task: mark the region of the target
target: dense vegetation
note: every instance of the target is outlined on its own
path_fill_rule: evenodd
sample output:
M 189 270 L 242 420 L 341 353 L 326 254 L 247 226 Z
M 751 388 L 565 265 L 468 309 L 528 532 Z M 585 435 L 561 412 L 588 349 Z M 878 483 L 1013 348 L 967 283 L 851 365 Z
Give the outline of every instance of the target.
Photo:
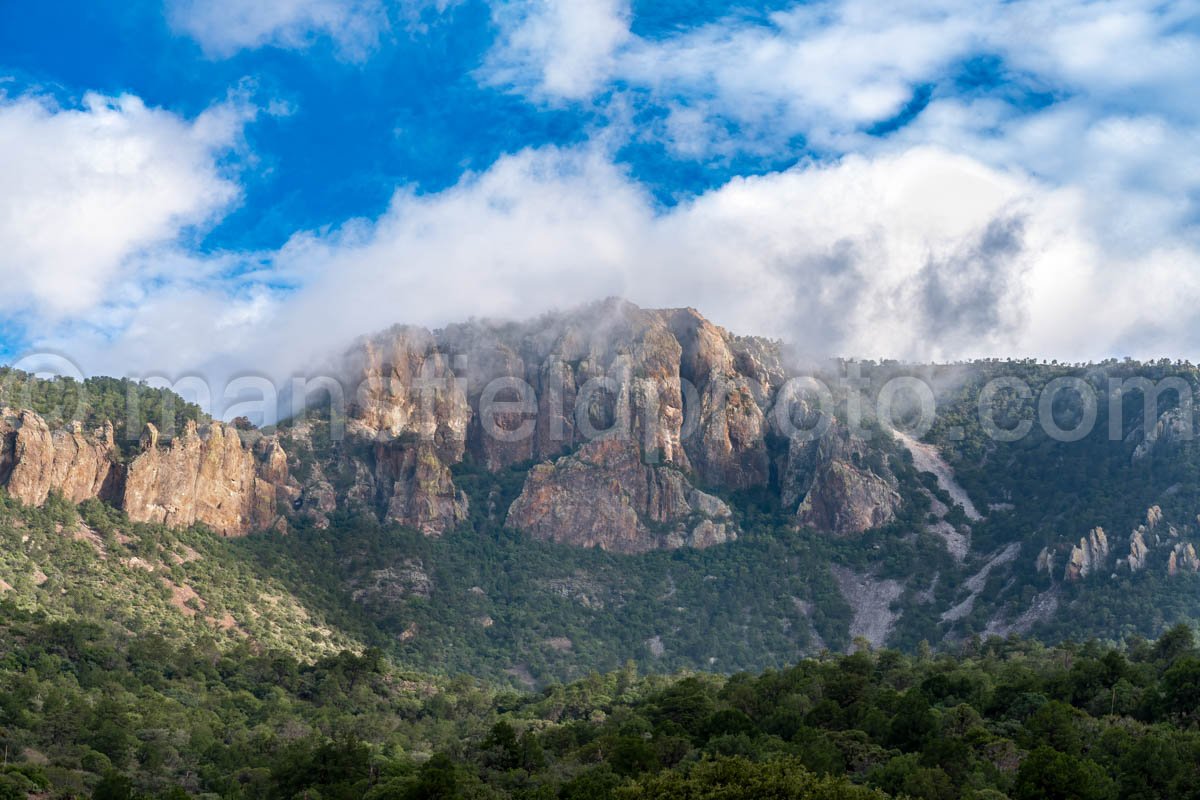
M 178 642 L 158 636 L 132 637 L 99 623 L 55 621 L 5 605 L 0 661 L 0 797 L 186 798 L 399 798 L 617 798 L 857 798 L 1102 799 L 1200 796 L 1200 659 L 1189 628 L 1180 626 L 1153 644 L 1139 640 L 1123 651 L 1090 643 L 1052 648 L 1015 640 L 968 643 L 956 654 L 906 656 L 891 650 L 809 660 L 760 675 L 641 677 L 634 665 L 532 694 L 494 693 L 469 680 L 430 680 L 397 671 L 378 651 L 333 654 L 311 662 L 248 644 L 222 648 L 212 641 Z
M 1147 508 L 1158 505 L 1181 541 L 1200 541 L 1200 443 L 1189 436 L 1162 439 L 1142 453 L 1136 449 L 1146 441 L 1145 395 L 1132 379 L 1168 386 L 1175 380 L 1193 395 L 1200 390 L 1200 371 L 1192 363 L 1163 360 L 1155 362 L 1117 361 L 1086 365 L 1044 364 L 1029 360 L 982 362 L 942 372 L 938 417 L 928 437 L 945 453 L 961 483 L 980 506 L 993 508 L 985 522 L 972 526 L 972 547 L 983 555 L 1012 543 L 1020 543 L 1020 554 L 1004 572 L 995 574 L 985 594 L 989 602 L 955 625 L 960 637 L 985 631 L 989 617 L 1028 608 L 1036 595 L 1054 595 L 1063 611 L 1037 623 L 1030 632 L 1045 642 L 1092 635 L 1115 641 L 1134 635 L 1155 636 L 1176 620 L 1197 618 L 1197 582 L 1192 575 L 1167 576 L 1161 553 L 1153 567 L 1135 575 L 1118 563 L 1129 552 L 1129 532 L 1145 521 Z M 1095 419 L 1087 435 L 1077 441 L 1058 441 L 1035 423 L 1027 436 L 1008 443 L 985 435 L 978 410 L 981 387 L 998 376 L 1023 381 L 1033 392 L 1025 399 L 1010 391 L 1000 392 L 991 403 L 995 420 L 1004 430 L 1039 418 L 1038 400 L 1053 380 L 1078 380 L 1090 387 L 1095 400 Z M 1103 572 L 1077 584 L 1062 582 L 1062 557 L 1055 572 L 1038 574 L 1034 564 L 1040 549 L 1076 542 L 1096 525 L 1106 529 L 1114 551 Z M 1078 393 L 1069 388 L 1056 393 L 1051 411 L 1056 424 L 1069 430 L 1084 422 L 1084 406 Z M 1194 410 L 1192 398 L 1170 389 L 1160 392 L 1148 420 L 1152 432 L 1161 415 L 1181 408 Z
M 353 646 L 357 639 L 328 623 L 317 606 L 306 606 L 293 597 L 286 586 L 243 557 L 224 540 L 201 528 L 175 531 L 156 525 L 131 524 L 123 514 L 98 501 L 89 501 L 77 508 L 54 494 L 43 508 L 26 508 L 0 493 L 0 596 L 8 608 L 38 615 L 51 622 L 82 621 L 97 624 L 125 635 L 158 637 L 177 642 L 217 640 L 227 645 L 246 640 L 307 659 Z
M 69 422 L 78 422 L 88 429 L 98 428 L 107 422 L 113 424 L 115 441 L 121 453 L 128 454 L 135 451 L 146 422 L 154 424 L 167 439 L 181 430 L 187 421 L 203 422 L 209 419 L 199 406 L 185 400 L 169 389 L 153 387 L 144 382 L 99 376 L 78 381 L 68 377 L 45 379 L 7 367 L 0 367 L 0 407 L 32 410 L 43 416 L 51 427 L 59 427 Z

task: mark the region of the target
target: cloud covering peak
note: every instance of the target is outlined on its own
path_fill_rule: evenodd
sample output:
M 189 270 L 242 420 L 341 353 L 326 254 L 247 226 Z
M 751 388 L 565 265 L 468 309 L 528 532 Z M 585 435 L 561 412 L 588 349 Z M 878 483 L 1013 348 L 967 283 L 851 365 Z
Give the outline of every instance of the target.
M 1075 360 L 1127 355 L 1199 358 L 1200 221 L 1200 28 L 1184 6 L 1139 0 L 889 4 L 845 0 L 774 6 L 767 12 L 708 6 L 693 22 L 648 29 L 639 6 L 621 0 L 496 3 L 287 0 L 201 4 L 170 0 L 163 13 L 177 34 L 200 42 L 209 57 L 194 63 L 197 72 L 245 70 L 264 104 L 298 109 L 294 117 L 263 116 L 244 98 L 149 102 L 129 93 L 85 93 L 73 104 L 36 89 L 0 99 L 0 167 L 13 186 L 0 200 L 0 271 L 10 288 L 0 308 L 23 329 L 19 350 L 48 346 L 72 355 L 87 372 L 176 375 L 291 374 L 359 334 L 400 321 L 436 326 L 478 315 L 525 317 L 615 294 L 648 306 L 694 306 L 730 329 L 785 338 L 810 354 L 938 359 L 983 355 L 1034 355 Z M 287 224 L 293 197 L 386 197 L 363 212 Z M 287 234 L 267 247 L 208 237 L 234 216 L 270 219 Z M 361 168 L 332 184 L 317 167 L 338 158 Z M 384 144 L 367 145 L 343 132 L 384 125 Z M 496 154 L 479 163 L 464 156 L 486 137 Z M 320 76 L 281 91 L 282 74 Z M 427 180 L 429 161 L 445 155 L 438 180 Z M 270 203 L 260 199 L 271 185 L 287 185 Z M 425 127 L 438 132 L 436 149 L 421 138 Z M 293 138 L 304 123 L 314 143 Z

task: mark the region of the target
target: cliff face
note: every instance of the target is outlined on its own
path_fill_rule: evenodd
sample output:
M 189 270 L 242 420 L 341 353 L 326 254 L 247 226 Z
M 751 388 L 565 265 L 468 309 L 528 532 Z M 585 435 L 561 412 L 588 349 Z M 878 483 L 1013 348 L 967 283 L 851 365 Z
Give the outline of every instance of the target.
M 553 537 L 630 551 L 723 541 L 733 533 L 727 523 L 676 532 L 696 491 L 691 480 L 733 489 L 764 485 L 770 474 L 764 411 L 783 376 L 775 349 L 757 340 L 739 340 L 689 310 L 649 311 L 612 300 L 569 315 L 550 315 L 525 324 L 473 322 L 434 332 L 401 326 L 361 342 L 348 357 L 350 385 L 356 387 L 347 431 L 356 460 L 371 476 L 375 510 L 384 518 L 436 534 L 459 524 L 467 515 L 466 497 L 454 487 L 450 468 L 467 458 L 493 472 L 526 462 L 541 462 L 508 518 L 519 529 L 547 537 L 552 524 L 533 510 L 545 508 L 561 531 Z M 608 436 L 623 441 L 621 448 L 597 443 Z M 672 534 L 651 533 L 647 525 L 671 528 Z M 616 526 L 610 534 L 601 533 L 602 519 Z M 614 487 L 630 479 L 639 485 Z
M 427 535 L 436 535 L 466 519 L 468 508 L 467 497 L 455 487 L 450 470 L 439 456 L 436 447 L 422 443 L 414 447 L 390 447 L 380 444 L 376 452 L 376 477 L 388 493 L 383 498 L 386 521 L 418 529 Z
M 371 453 L 355 457 L 371 478 L 377 514 L 436 535 L 466 518 L 466 499 L 454 488 L 450 468 L 466 458 L 493 472 L 521 463 L 539 463 L 506 519 L 529 534 L 627 551 L 722 542 L 733 533 L 732 520 L 695 530 L 680 522 L 692 514 L 697 485 L 732 491 L 768 486 L 772 481 L 772 440 L 786 442 L 771 417 L 787 377 L 777 345 L 765 340 L 733 336 L 690 309 L 647 310 L 619 301 L 606 301 L 569 314 L 554 314 L 526 323 L 471 322 L 434 332 L 402 326 L 362 341 L 350 352 L 348 383 L 356 388 L 348 431 L 351 440 L 371 443 Z M 781 472 L 785 502 L 797 510 L 796 523 L 839 534 L 854 534 L 891 521 L 900 502 L 896 480 L 884 465 L 866 466 L 867 444 L 841 431 L 785 454 Z M 620 446 L 598 442 L 618 438 Z
M 537 463 L 513 507 L 486 510 L 530 535 L 626 552 L 716 544 L 737 536 L 732 511 L 712 493 L 766 488 L 781 493 L 797 524 L 840 535 L 854 535 L 892 520 L 900 503 L 897 480 L 875 449 L 836 423 L 817 441 L 788 440 L 778 414 L 787 375 L 776 343 L 733 335 L 689 309 L 647 310 L 614 300 L 522 323 L 476 321 L 433 331 L 402 325 L 360 341 L 345 356 L 340 377 L 347 398 L 344 439 L 302 420 L 248 446 L 239 432 L 215 422 L 204 432 L 190 425 L 166 445 L 150 427 L 135 458 L 123 465 L 113 448 L 111 427 L 89 435 L 76 430 L 52 433 L 36 415 L 24 414 L 1 430 L 0 481 L 25 502 L 42 503 L 53 488 L 75 501 L 100 496 L 124 508 L 133 519 L 179 525 L 204 522 L 226 536 L 280 524 L 279 510 L 322 526 L 338 508 L 356 508 L 435 536 L 469 519 L 468 497 L 454 481 L 456 464 L 496 471 Z
M 522 492 L 508 512 L 508 524 L 540 539 L 633 554 L 656 548 L 705 547 L 736 539 L 731 510 L 720 500 L 693 487 L 681 471 L 672 467 L 643 464 L 637 447 L 626 440 L 612 439 L 590 442 L 574 454 L 533 468 Z
M 890 522 L 902 503 L 895 477 L 880 459 L 874 457 L 866 442 L 835 422 L 821 437 L 811 440 L 792 438 L 783 468 L 782 499 L 785 506 L 797 505 L 797 519 L 802 524 L 840 535 L 857 534 Z
M 0 423 L 0 481 L 10 495 L 30 505 L 41 505 L 54 490 L 73 502 L 99 497 L 125 510 L 131 519 L 180 526 L 201 522 L 223 535 L 236 536 L 277 523 L 277 495 L 290 490 L 285 455 L 274 440 L 263 438 L 254 449 L 245 447 L 236 431 L 214 422 L 204 437 L 192 422 L 167 446 L 160 446 L 157 430 L 150 424 L 142 440 L 142 452 L 127 465 L 120 462 L 110 423 L 90 435 L 82 432 L 78 424 L 52 433 L 44 419 L 30 411 L 22 411 L 13 419 L 8 412 Z
M 1102 528 L 1096 527 L 1091 530 L 1086 538 L 1081 538 L 1079 544 L 1073 547 L 1070 553 L 1066 567 L 1064 577 L 1068 580 L 1077 580 L 1085 577 L 1095 571 L 1103 569 L 1109 553 L 1109 547 L 1106 534 Z
M 443 353 L 434 337 L 423 329 L 400 327 L 381 337 L 366 340 L 360 350 L 351 355 L 355 366 L 354 409 L 351 420 L 352 432 L 386 442 L 405 437 L 429 442 L 444 461 L 457 461 L 463 456 L 470 413 L 464 389 L 454 370 L 454 358 Z
M 1200 571 L 1200 560 L 1193 545 L 1189 543 L 1177 543 L 1169 554 L 1167 570 L 1170 576 L 1174 576 L 1182 572 L 1190 572 L 1195 573 Z
M 788 453 L 772 452 L 771 441 L 787 443 L 772 416 L 787 376 L 776 343 L 731 335 L 690 309 L 647 310 L 616 300 L 523 323 L 471 322 L 436 331 L 401 326 L 361 341 L 347 356 L 347 384 L 355 389 L 347 428 L 354 473 L 370 474 L 368 495 L 380 517 L 436 534 L 460 524 L 467 516 L 466 498 L 454 486 L 450 468 L 466 459 L 494 472 L 522 463 L 538 463 L 507 519 L 512 525 L 533 535 L 627 551 L 716 543 L 733 535 L 732 520 L 697 530 L 681 523 L 692 514 L 697 485 L 733 491 L 770 485 L 775 457 L 784 459 L 778 470 L 785 503 L 796 510 L 796 523 L 845 536 L 890 522 L 900 503 L 896 479 L 883 464 L 867 465 L 870 447 L 839 427 L 818 442 L 798 444 Z M 345 491 L 337 503 L 356 501 Z M 623 445 L 598 444 L 607 439 L 619 439 Z
M 286 483 L 286 461 L 276 443 L 260 443 L 258 454 L 244 446 L 236 431 L 216 422 L 211 425 L 207 437 L 201 437 L 195 424 L 189 421 L 184 431 L 165 448 L 159 446 L 157 430 L 150 424 L 142 439 L 142 451 L 128 466 L 121 506 L 134 521 L 157 522 L 176 527 L 202 522 L 224 535 L 240 535 L 252 530 L 270 527 L 278 518 L 276 485 L 271 479 Z
M 5 408 L 0 421 L 0 480 L 13 497 L 29 505 L 42 505 L 52 490 L 56 490 L 74 503 L 95 497 L 113 501 L 119 497 L 122 483 L 120 471 L 115 468 L 113 431 L 111 423 L 89 434 L 85 434 L 78 423 L 65 430 L 52 431 L 41 417 L 31 411 L 14 412 Z

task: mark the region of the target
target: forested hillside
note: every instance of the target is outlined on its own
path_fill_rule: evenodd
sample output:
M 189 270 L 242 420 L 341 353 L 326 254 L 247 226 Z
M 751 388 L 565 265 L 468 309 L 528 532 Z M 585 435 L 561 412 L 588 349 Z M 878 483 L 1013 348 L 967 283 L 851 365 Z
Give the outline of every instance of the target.
M 373 494 L 387 483 L 361 477 L 368 465 L 388 474 L 392 447 L 406 453 L 415 433 L 375 446 L 352 437 L 335 442 L 326 406 L 262 432 L 242 422 L 224 435 L 235 456 L 287 474 L 276 495 L 278 524 L 240 539 L 218 540 L 206 528 L 137 524 L 105 502 L 87 500 L 76 523 L 74 507 L 50 490 L 42 510 L 6 504 L 13 528 L 30 527 L 21 546 L 6 551 L 0 575 L 28 607 L 69 616 L 88 604 L 76 596 L 87 584 L 121 616 L 145 615 L 143 604 L 207 608 L 195 616 L 270 643 L 283 637 L 374 646 L 416 670 L 474 676 L 525 689 L 616 668 L 631 658 L 651 671 L 699 669 L 723 672 L 776 668 L 824 650 L 845 651 L 858 637 L 878 646 L 951 648 L 973 636 L 1031 635 L 1047 642 L 1089 637 L 1115 642 L 1158 635 L 1176 622 L 1200 620 L 1200 581 L 1191 555 L 1200 539 L 1200 454 L 1174 424 L 1182 412 L 1178 393 L 1163 392 L 1149 417 L 1156 425 L 1147 436 L 1137 390 L 1112 405 L 1111 382 L 1177 380 L 1196 389 L 1197 369 L 1183 362 L 1118 362 L 1083 366 L 993 361 L 951 366 L 858 365 L 875 388 L 896 376 L 918 377 L 937 390 L 938 412 L 924 443 L 906 443 L 868 418 L 856 451 L 833 458 L 832 474 L 847 464 L 893 481 L 898 501 L 888 521 L 855 535 L 802 525 L 774 466 L 765 484 L 739 488 L 700 481 L 701 490 L 728 508 L 736 541 L 627 553 L 543 539 L 512 527 L 505 512 L 527 489 L 538 464 L 529 460 L 491 466 L 470 450 L 445 472 L 463 516 L 441 535 L 381 516 Z M 125 381 L 43 381 L 10 374 L 3 385 L 9 402 L 24 397 L 51 420 L 66 407 L 80 409 L 86 425 L 155 411 L 164 431 L 207 418 L 173 394 Z M 993 398 L 995 417 L 1005 427 L 1039 417 L 1037 397 L 1054 380 L 1079 379 L 1096 391 L 1096 419 L 1079 441 L 1056 441 L 1037 426 L 1016 442 L 997 441 L 980 427 L 979 397 L 995 378 L 1017 379 L 1030 388 L 1030 398 L 1002 393 Z M 158 514 L 203 470 L 186 442 L 171 441 L 157 457 L 188 456 L 170 497 L 143 497 L 138 511 Z M 1061 391 L 1052 412 L 1064 428 L 1080 421 L 1079 397 Z M 291 622 L 273 627 L 260 623 L 278 613 L 263 597 L 283 597 Z M 629 476 L 601 471 L 588 482 L 602 492 Z M 71 434 L 55 434 L 56 464 L 74 453 Z M 81 572 L 64 595 L 57 590 L 64 565 Z M 218 471 L 207 492 L 219 504 L 227 476 Z M 258 459 L 265 441 L 286 467 Z M 413 472 L 395 482 L 397 494 L 417 480 Z M 155 623 L 179 627 L 179 609 Z M 1110 408 L 1119 409 L 1116 439 L 1110 434 Z M 185 559 L 176 539 L 205 559 Z M 295 622 L 305 615 L 321 621 L 310 630 Z M 676 466 L 637 478 L 658 481 Z M 767 447 L 778 454 L 787 445 L 768 437 Z M 43 485 L 52 468 L 35 473 Z
M 566 799 L 707 798 L 722 800 L 907 797 L 934 800 L 1186 798 L 1200 793 L 1200 736 L 1195 725 L 1200 696 L 1200 660 L 1189 628 L 1175 628 L 1157 642 L 1134 641 L 1125 649 L 1073 644 L 1048 649 L 1032 642 L 970 642 L 953 654 L 908 656 L 889 650 L 810 660 L 760 674 L 642 677 L 634 665 L 530 694 L 500 693 L 468 679 L 439 680 L 399 671 L 376 651 L 332 654 L 310 662 L 276 649 L 128 635 L 89 621 L 58 622 L 5 605 L 0 670 L 0 740 L 6 757 L 0 771 L 0 798 L 89 796 L 110 800 L 201 797 L 284 799 L 562 798 Z

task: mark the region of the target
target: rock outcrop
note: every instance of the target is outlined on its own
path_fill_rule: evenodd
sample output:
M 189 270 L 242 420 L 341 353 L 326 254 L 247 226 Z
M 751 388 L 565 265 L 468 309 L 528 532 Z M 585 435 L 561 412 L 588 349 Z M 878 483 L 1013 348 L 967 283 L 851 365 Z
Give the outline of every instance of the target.
M 1055 558 L 1055 553 L 1048 545 L 1040 551 L 1036 561 L 1036 571 L 1039 573 L 1045 572 L 1049 574 L 1053 573 Z
M 1189 543 L 1178 543 L 1173 547 L 1168 560 L 1168 574 L 1173 577 L 1183 571 L 1194 573 L 1200 571 L 1200 560 L 1193 545 Z
M 10 495 L 26 504 L 38 506 L 45 502 L 51 491 L 57 491 L 73 503 L 96 497 L 108 500 L 118 499 L 121 488 L 121 475 L 115 464 L 115 447 L 111 423 L 93 432 L 85 434 L 77 422 L 66 429 L 52 432 L 43 418 L 29 410 L 17 412 L 5 408 L 0 419 L 0 479 Z
M 551 314 L 526 323 L 477 321 L 433 331 L 401 326 L 360 342 L 347 358 L 349 384 L 356 387 L 348 428 L 354 471 L 370 473 L 370 501 L 379 517 L 435 534 L 460 524 L 467 516 L 467 498 L 454 486 L 451 468 L 465 460 L 494 472 L 525 463 L 542 463 L 531 473 L 522 499 L 506 516 L 514 526 L 538 536 L 551 525 L 535 517 L 534 508 L 590 508 L 587 513 L 556 517 L 564 541 L 600 541 L 624 551 L 723 540 L 733 531 L 729 525 L 679 533 L 673 526 L 689 512 L 682 503 L 657 513 L 637 503 L 617 513 L 607 475 L 626 470 L 630 459 L 646 466 L 671 468 L 646 472 L 655 487 L 663 474 L 685 495 L 697 486 L 718 486 L 731 491 L 768 486 L 777 471 L 784 503 L 795 510 L 797 523 L 840 535 L 853 535 L 893 520 L 900 503 L 897 481 L 876 450 L 838 425 L 817 441 L 789 443 L 772 416 L 787 377 L 777 343 L 734 336 L 690 309 L 646 310 L 616 299 L 564 314 Z M 626 441 L 620 452 L 590 445 L 610 437 Z M 649 535 L 647 523 L 668 524 L 674 535 Z M 617 527 L 606 535 L 597 528 L 604 518 Z M 621 539 L 625 535 L 650 536 L 640 545 Z M 626 488 L 623 493 L 636 501 L 643 489 Z M 594 477 L 591 484 L 573 477 L 584 472 Z M 336 503 L 352 501 L 344 491 Z
M 1189 407 L 1186 411 L 1178 408 L 1168 410 L 1161 414 L 1154 425 L 1145 430 L 1141 441 L 1135 447 L 1132 458 L 1136 463 L 1157 452 L 1169 452 L 1175 450 L 1183 443 L 1191 440 L 1194 431 Z
M 411 447 L 397 447 L 384 444 L 377 445 L 375 477 L 384 492 L 385 520 L 416 529 L 427 535 L 437 535 L 465 520 L 468 513 L 467 496 L 455 487 L 450 470 L 439 456 L 435 446 L 423 442 Z
M 1161 507 L 1155 505 L 1147 508 L 1146 521 L 1146 526 L 1150 531 L 1154 531 L 1163 520 L 1163 513 Z
M 782 500 L 786 507 L 796 506 L 796 518 L 800 524 L 841 535 L 857 534 L 888 523 L 893 519 L 901 503 L 897 480 L 877 454 L 869 449 L 865 441 L 834 422 L 822 436 L 811 441 L 792 438 L 783 471 Z
M 693 487 L 681 471 L 671 466 L 643 464 L 637 446 L 625 439 L 615 438 L 591 442 L 573 454 L 533 468 L 523 490 L 508 512 L 508 524 L 537 538 L 624 553 L 635 553 L 658 548 L 705 547 L 737 539 L 731 511 L 724 502 Z
M 1145 568 L 1147 564 L 1148 553 L 1152 547 L 1158 544 L 1158 535 L 1155 531 L 1163 521 L 1163 513 L 1161 507 L 1156 504 L 1147 508 L 1145 524 L 1140 525 L 1131 533 L 1129 553 L 1125 560 L 1130 570 L 1134 573 Z
M 388 443 L 404 436 L 432 444 L 442 458 L 449 461 L 461 459 L 465 446 L 470 413 L 465 392 L 465 382 L 454 372 L 454 358 L 443 353 L 432 334 L 422 329 L 404 326 L 395 328 L 382 336 L 365 340 L 353 357 L 358 378 L 351 421 L 353 431 Z
M 237 431 L 218 422 L 212 422 L 206 436 L 202 436 L 194 422 L 189 421 L 181 434 L 173 439 L 168 447 L 159 447 L 158 432 L 153 425 L 148 425 L 142 439 L 142 452 L 129 463 L 120 505 L 134 521 L 162 523 L 174 527 L 187 526 L 197 522 L 204 523 L 223 535 L 231 536 L 269 527 L 278 520 L 277 485 L 270 478 L 286 483 L 286 465 L 279 450 L 269 441 L 261 441 L 257 453 L 244 446 Z
M 689 309 L 651 311 L 612 299 L 569 314 L 552 314 L 524 324 L 472 322 L 433 332 L 401 326 L 359 343 L 349 358 L 351 383 L 357 387 L 348 432 L 351 439 L 372 444 L 355 457 L 370 471 L 376 510 L 383 518 L 436 534 L 465 520 L 468 499 L 454 486 L 450 468 L 466 459 L 493 472 L 527 462 L 542 462 L 508 516 L 512 524 L 534 535 L 543 535 L 551 524 L 534 516 L 533 508 L 587 508 L 588 513 L 556 517 L 562 540 L 591 541 L 623 551 L 713 543 L 734 535 L 731 521 L 678 527 L 698 496 L 694 483 L 739 489 L 765 485 L 770 480 L 767 411 L 784 376 L 777 347 L 762 340 L 735 337 Z M 609 492 L 614 474 L 629 475 L 629 465 L 651 466 L 640 478 L 646 485 Z M 657 509 L 641 502 L 646 493 L 662 492 L 666 506 Z M 620 511 L 611 504 L 617 495 L 633 504 Z M 614 530 L 603 534 L 598 526 L 611 515 Z M 620 438 L 621 448 L 599 443 Z M 593 482 L 574 480 L 582 470 Z
M 1109 553 L 1109 547 L 1106 534 L 1101 527 L 1091 529 L 1087 537 L 1081 538 L 1079 544 L 1073 547 L 1070 553 L 1065 570 L 1064 578 L 1068 580 L 1078 580 L 1087 576 L 1097 570 L 1103 568 Z
M 1146 521 L 1133 530 L 1130 536 L 1129 554 L 1117 562 L 1124 563 L 1131 572 L 1138 572 L 1148 568 L 1160 568 L 1163 563 L 1161 555 L 1153 555 L 1164 549 L 1168 550 L 1165 568 L 1168 575 L 1173 576 L 1186 572 L 1200 572 L 1200 564 L 1195 547 L 1191 542 L 1181 540 L 1181 531 L 1171 524 L 1166 523 L 1161 508 L 1155 504 L 1147 510 Z
M 123 463 L 114 441 L 112 424 L 107 423 L 88 435 L 77 422 L 63 430 L 51 431 L 44 418 L 27 409 L 13 415 L 6 411 L 0 425 L 0 482 L 11 496 L 29 505 L 42 505 L 53 490 L 74 503 L 97 497 L 124 509 L 133 520 L 179 526 L 202 522 L 223 535 L 232 536 L 275 525 L 280 519 L 276 504 L 281 492 L 293 491 L 289 481 L 286 456 L 274 439 L 263 437 L 254 448 L 245 446 L 236 430 L 214 422 L 203 436 L 193 421 L 188 423 L 184 431 L 166 446 L 160 445 L 158 431 L 149 424 L 142 438 L 140 453 L 127 464 Z
M 1139 528 L 1134 530 L 1130 538 L 1130 552 L 1126 559 L 1127 564 L 1132 572 L 1138 572 L 1146 566 L 1146 560 L 1149 549 L 1145 539 L 1146 530 L 1144 526 L 1139 526 Z

